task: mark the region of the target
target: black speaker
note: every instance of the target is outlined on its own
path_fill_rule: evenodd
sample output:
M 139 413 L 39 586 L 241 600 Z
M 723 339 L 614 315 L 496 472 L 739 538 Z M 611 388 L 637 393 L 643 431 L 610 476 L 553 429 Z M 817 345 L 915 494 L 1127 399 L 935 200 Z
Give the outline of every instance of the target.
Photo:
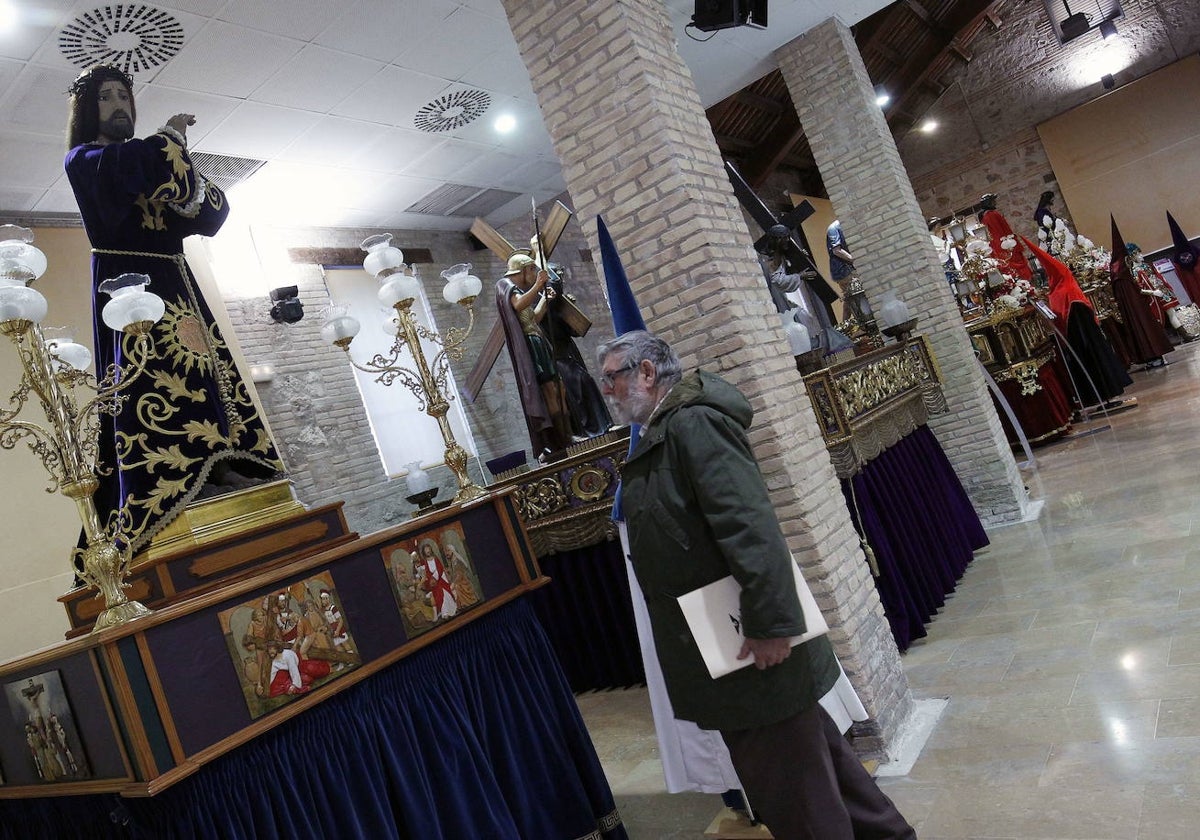
M 273 302 L 270 312 L 272 319 L 278 323 L 294 324 L 303 319 L 303 306 L 298 297 L 298 287 L 292 286 L 290 287 L 282 287 L 271 290 L 270 297 Z
M 708 32 L 722 29 L 747 25 L 762 28 L 767 27 L 767 0 L 696 0 L 692 23 L 698 30 Z
M 741 25 L 739 0 L 696 0 L 692 22 L 697 29 L 707 32 Z

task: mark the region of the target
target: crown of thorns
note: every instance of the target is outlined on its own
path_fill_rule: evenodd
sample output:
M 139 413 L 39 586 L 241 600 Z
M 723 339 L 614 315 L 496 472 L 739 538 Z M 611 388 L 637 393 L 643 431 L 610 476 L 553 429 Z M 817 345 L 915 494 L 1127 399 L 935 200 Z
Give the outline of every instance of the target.
M 122 81 L 129 90 L 133 90 L 133 80 L 131 75 L 116 65 L 108 64 L 97 64 L 84 71 L 72 82 L 67 91 L 68 95 L 78 97 L 83 95 L 91 84 L 99 77 L 102 81 L 113 80 Z

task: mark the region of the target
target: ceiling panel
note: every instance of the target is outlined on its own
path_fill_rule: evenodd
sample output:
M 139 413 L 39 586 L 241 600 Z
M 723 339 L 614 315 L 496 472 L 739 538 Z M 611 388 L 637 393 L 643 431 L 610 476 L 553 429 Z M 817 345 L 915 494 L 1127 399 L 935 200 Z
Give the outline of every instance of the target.
M 58 179 L 63 173 L 63 162 L 66 152 L 62 135 L 49 137 L 4 129 L 0 131 L 0 146 L 4 151 L 0 156 L 0 183 L 7 188 L 37 188 L 40 194 Z
M 4 186 L 0 186 L 0 204 L 7 212 L 32 212 L 45 191 L 41 189 L 16 188 Z
M 214 20 L 203 27 L 155 77 L 156 82 L 180 88 L 245 98 L 277 72 L 304 46 L 302 42 L 235 26 Z
M 346 5 L 340 17 L 314 39 L 317 44 L 390 63 L 418 40 L 437 39 L 443 21 L 458 8 L 451 0 L 412 0 L 402 3 L 391 0 L 360 0 Z
M 412 119 L 418 109 L 451 85 L 447 80 L 389 65 L 350 94 L 330 111 L 336 115 L 408 128 L 413 128 Z
M 3 124 L 10 128 L 16 128 L 63 137 L 68 115 L 66 91 L 76 74 L 66 70 L 29 66 L 10 85 L 6 94 L 0 98 L 0 111 L 4 116 Z
M 63 187 L 47 190 L 32 209 L 36 212 L 57 213 L 74 213 L 78 211 L 78 206 L 72 190 L 68 187 Z
M 361 167 L 358 163 L 364 152 L 387 135 L 391 130 L 383 126 L 354 120 L 326 116 L 321 119 L 280 153 L 279 160 L 291 162 L 343 165 L 358 168 L 381 168 L 377 167 Z
M 240 105 L 210 133 L 206 135 L 202 144 L 197 144 L 203 151 L 268 160 L 275 157 L 319 121 L 320 115 L 252 102 L 245 102 Z
M 306 41 L 310 40 L 340 16 L 340 3 L 325 0 L 273 0 L 269 3 L 229 2 L 218 15 L 221 20 L 249 28 L 288 36 Z
M 461 172 L 491 152 L 488 147 L 454 139 L 450 139 L 437 148 L 436 152 L 417 159 L 403 170 L 405 174 L 411 174 L 427 178 L 459 180 Z
M 345 165 L 357 168 L 397 172 L 405 168 L 416 159 L 428 153 L 448 139 L 444 136 L 431 134 L 410 129 L 386 128 L 384 134 L 372 141 L 362 149 L 346 156 Z
M 67 0 L 42 0 L 36 3 L 15 3 L 17 17 L 15 25 L 10 30 L 0 31 L 0 57 L 12 58 L 24 61 L 30 60 L 65 20 L 72 3 Z
M 208 135 L 241 104 L 237 99 L 163 87 L 158 85 L 148 85 L 142 87 L 136 94 L 138 133 L 144 136 L 165 124 L 170 117 L 179 113 L 195 114 L 196 124 L 188 128 L 187 133 L 190 145 L 200 147 Z
M 360 87 L 381 70 L 383 65 L 377 61 L 308 44 L 265 83 L 254 91 L 250 98 L 256 101 L 323 113 L 327 112 L 345 97 L 346 93 Z
M 468 8 L 458 7 L 450 16 L 428 31 L 409 34 L 409 21 L 405 22 L 404 41 L 405 47 L 396 60 L 399 65 L 456 81 L 473 63 L 476 56 L 497 52 L 497 44 L 507 41 L 515 48 L 511 33 L 505 23 Z M 415 22 L 418 28 L 428 22 L 418 18 Z

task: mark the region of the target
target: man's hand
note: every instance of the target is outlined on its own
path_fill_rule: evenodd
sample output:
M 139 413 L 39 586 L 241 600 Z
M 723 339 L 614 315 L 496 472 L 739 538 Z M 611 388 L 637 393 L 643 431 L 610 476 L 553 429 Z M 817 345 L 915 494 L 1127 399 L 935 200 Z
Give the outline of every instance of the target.
M 177 131 L 182 135 L 186 136 L 186 130 L 188 126 L 195 124 L 195 117 L 191 114 L 181 113 L 175 115 L 168 119 L 166 125 Z
M 757 639 L 746 637 L 736 659 L 742 660 L 753 654 L 755 667 L 761 670 L 780 664 L 791 654 L 790 640 L 786 637 L 782 637 L 766 639 Z

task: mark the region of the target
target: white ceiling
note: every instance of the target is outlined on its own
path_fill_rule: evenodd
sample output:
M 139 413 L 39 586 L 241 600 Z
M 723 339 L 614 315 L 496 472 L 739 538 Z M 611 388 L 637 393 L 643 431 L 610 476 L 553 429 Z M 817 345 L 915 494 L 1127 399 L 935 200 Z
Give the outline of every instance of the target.
M 122 6 L 156 33 L 182 32 L 181 46 L 171 58 L 134 73 L 140 133 L 148 133 L 176 112 L 196 113 L 197 122 L 188 132 L 191 149 L 268 161 L 236 191 L 234 205 L 255 208 L 275 224 L 423 229 L 466 229 L 470 217 L 407 213 L 405 209 L 445 183 L 503 189 L 520 195 L 486 216 L 500 225 L 528 209 L 531 195 L 541 204 L 567 188 L 499 0 L 167 0 L 151 3 L 103 3 L 66 0 L 0 0 L 0 213 L 76 213 L 76 206 L 62 169 L 67 87 L 80 69 L 60 51 L 60 36 L 85 15 Z M 691 40 L 684 32 L 696 0 L 667 0 L 682 56 L 691 68 L 704 105 L 710 105 L 773 70 L 772 51 L 831 15 L 851 24 L 888 4 L 883 0 L 771 0 L 768 29 L 738 28 L 719 31 L 707 44 Z M 417 109 L 440 96 L 478 89 L 491 95 L 489 110 L 471 124 L 432 134 L 413 127 Z M 492 123 L 502 113 L 516 117 L 517 129 L 508 135 L 497 134 Z M 122 32 L 107 39 L 108 46 L 127 49 L 139 44 L 137 36 Z M 4 5 L 15 7 L 16 24 L 3 30 Z

